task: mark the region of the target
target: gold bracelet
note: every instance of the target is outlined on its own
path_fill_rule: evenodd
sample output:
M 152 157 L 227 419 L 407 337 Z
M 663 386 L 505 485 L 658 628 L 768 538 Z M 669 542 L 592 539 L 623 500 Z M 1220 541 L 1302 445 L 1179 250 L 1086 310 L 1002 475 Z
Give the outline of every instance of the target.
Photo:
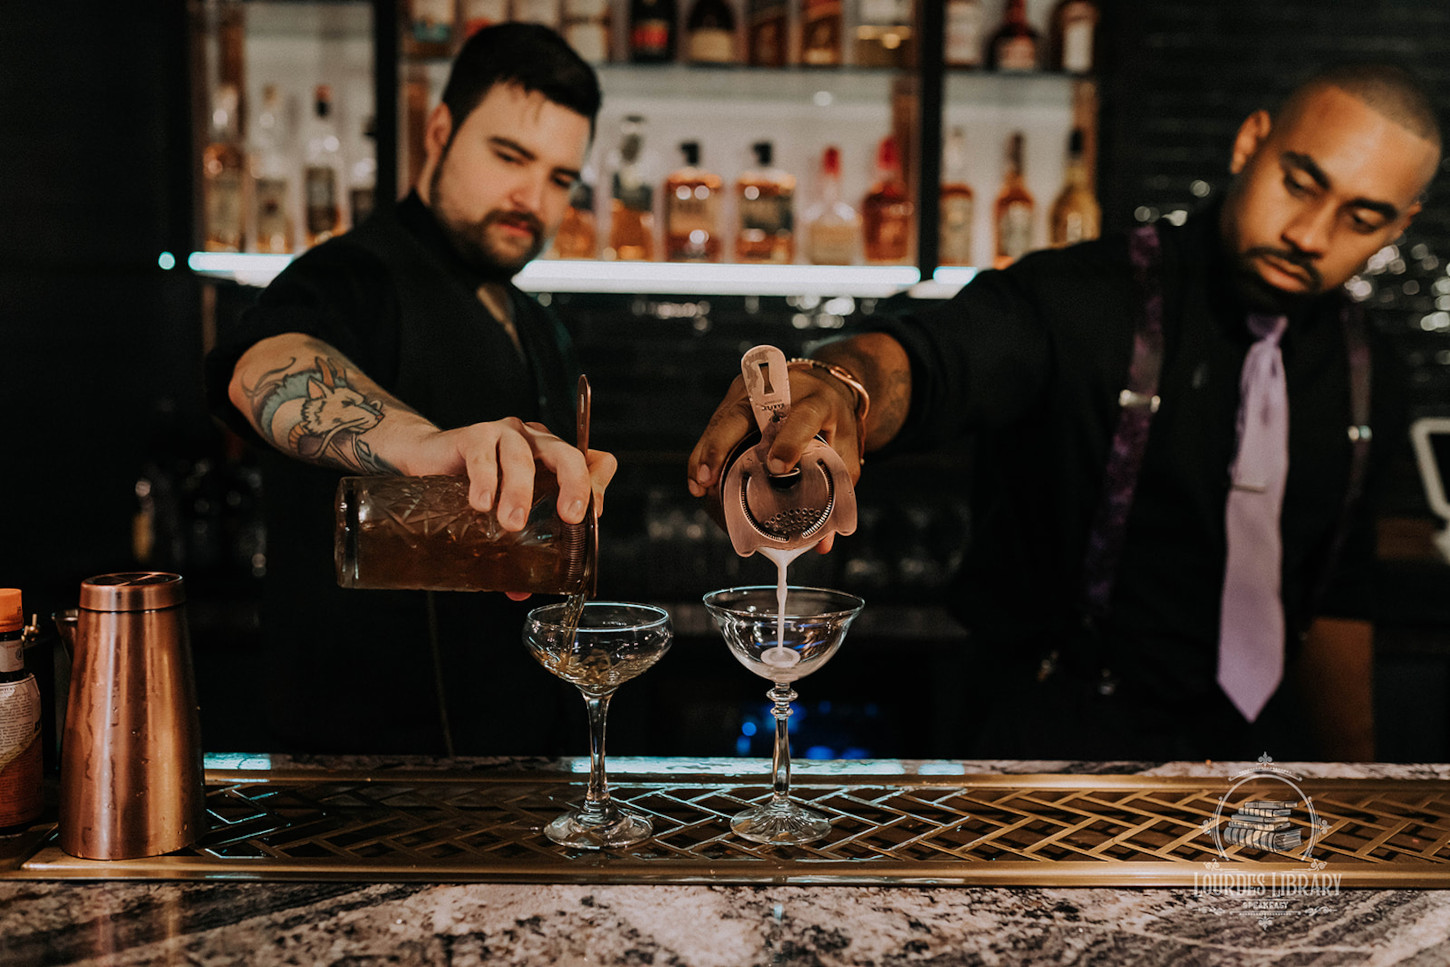
M 813 358 L 792 358 L 787 363 L 788 369 L 816 369 L 823 370 L 850 389 L 855 399 L 856 410 L 855 414 L 858 433 L 858 461 L 864 463 L 866 432 L 866 421 L 870 408 L 870 396 L 863 383 L 853 374 L 841 366 Z

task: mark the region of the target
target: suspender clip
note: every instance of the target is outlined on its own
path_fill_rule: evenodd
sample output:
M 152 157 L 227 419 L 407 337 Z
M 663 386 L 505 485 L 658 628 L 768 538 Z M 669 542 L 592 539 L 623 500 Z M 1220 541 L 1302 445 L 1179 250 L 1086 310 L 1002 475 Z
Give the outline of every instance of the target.
M 1128 409 L 1139 409 L 1147 407 L 1150 413 L 1157 413 L 1160 403 L 1160 398 L 1157 394 L 1149 395 L 1136 392 L 1130 389 L 1123 389 L 1119 395 L 1118 401 L 1121 408 Z

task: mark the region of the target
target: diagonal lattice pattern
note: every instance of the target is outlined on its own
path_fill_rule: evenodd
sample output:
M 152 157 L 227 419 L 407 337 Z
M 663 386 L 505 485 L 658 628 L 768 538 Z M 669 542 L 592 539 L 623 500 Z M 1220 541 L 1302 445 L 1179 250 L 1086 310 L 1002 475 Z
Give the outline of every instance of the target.
M 1115 776 L 798 777 L 792 793 L 832 816 L 832 835 L 807 847 L 767 847 L 745 841 L 730 832 L 731 815 L 768 797 L 767 785 L 705 775 L 631 776 L 615 782 L 614 795 L 651 815 L 657 835 L 635 849 L 602 855 L 556 847 L 541 834 L 542 826 L 582 793 L 583 777 L 546 774 L 391 773 L 378 777 L 352 773 L 208 773 L 209 832 L 195 849 L 165 857 L 100 864 L 64 856 L 50 840 L 11 877 L 209 877 L 634 882 L 804 882 L 1056 885 L 1193 885 L 1206 869 L 1289 872 L 1322 869 L 1347 886 L 1450 886 L 1450 781 L 1305 780 L 1294 787 L 1290 827 L 1301 829 L 1308 849 L 1288 856 L 1229 844 L 1213 833 L 1232 815 L 1235 800 L 1267 795 L 1262 787 L 1239 789 L 1220 779 Z

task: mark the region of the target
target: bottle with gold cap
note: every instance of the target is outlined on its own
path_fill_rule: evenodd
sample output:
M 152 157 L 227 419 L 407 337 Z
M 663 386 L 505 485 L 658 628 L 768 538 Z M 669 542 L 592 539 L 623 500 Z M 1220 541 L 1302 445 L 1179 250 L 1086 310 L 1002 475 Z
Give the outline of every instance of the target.
M 35 677 L 24 668 L 22 595 L 18 589 L 0 589 L 0 831 L 14 830 L 39 818 L 43 807 L 42 784 L 41 698 Z

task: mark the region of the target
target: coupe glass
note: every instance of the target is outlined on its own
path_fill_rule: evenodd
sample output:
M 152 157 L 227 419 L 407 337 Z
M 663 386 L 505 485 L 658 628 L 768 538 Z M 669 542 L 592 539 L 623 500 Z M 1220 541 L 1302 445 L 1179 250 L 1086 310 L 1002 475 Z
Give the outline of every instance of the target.
M 619 685 L 647 670 L 671 647 L 672 627 L 667 611 L 650 605 L 607 602 L 578 603 L 577 598 L 532 609 L 526 620 L 522 637 L 532 654 L 549 672 L 579 687 L 587 706 L 590 731 L 590 777 L 584 802 L 550 822 L 544 831 L 548 838 L 563 845 L 589 850 L 629 846 L 649 838 L 653 830 L 648 816 L 610 799 L 605 768 L 605 726 L 609 701 Z
M 706 595 L 703 600 L 734 656 L 749 670 L 775 683 L 766 695 L 773 701 L 776 724 L 773 763 L 772 795 L 769 801 L 734 816 L 731 829 L 746 839 L 767 844 L 800 844 L 814 841 L 828 834 L 830 823 L 827 815 L 789 800 L 790 760 L 787 720 L 797 695 L 790 683 L 818 669 L 838 650 L 850 624 L 865 604 L 861 598 L 839 591 L 805 587 L 787 587 L 784 608 L 779 608 L 777 586 L 754 586 L 719 590 Z

